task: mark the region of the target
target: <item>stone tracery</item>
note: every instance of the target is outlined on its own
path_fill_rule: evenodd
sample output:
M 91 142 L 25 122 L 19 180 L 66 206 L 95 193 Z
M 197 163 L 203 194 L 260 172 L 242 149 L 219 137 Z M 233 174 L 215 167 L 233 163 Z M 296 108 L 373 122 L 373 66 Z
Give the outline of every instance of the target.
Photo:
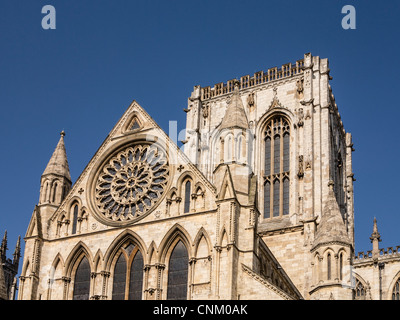
M 168 161 L 164 152 L 158 147 L 154 145 L 139 144 L 129 147 L 113 156 L 103 167 L 97 179 L 95 189 L 96 205 L 103 216 L 107 220 L 124 222 L 133 220 L 149 211 L 160 198 L 164 192 L 169 177 Z

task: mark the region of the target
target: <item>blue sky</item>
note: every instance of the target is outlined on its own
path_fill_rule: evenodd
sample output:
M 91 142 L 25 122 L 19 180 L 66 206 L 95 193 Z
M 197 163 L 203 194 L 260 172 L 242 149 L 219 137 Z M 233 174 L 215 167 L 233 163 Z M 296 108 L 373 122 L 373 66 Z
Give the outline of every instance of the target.
M 59 139 L 59 133 L 64 129 L 67 134 L 65 139 L 72 178 L 74 182 L 133 99 L 139 102 L 167 133 L 169 120 L 177 121 L 179 130 L 185 128 L 185 114 L 182 110 L 187 106 L 187 99 L 195 85 L 207 86 L 301 59 L 308 52 L 329 60 L 332 78 L 331 85 L 347 132 L 352 132 L 354 141 L 353 168 L 355 175 L 355 218 L 356 252 L 369 250 L 373 218 L 377 218 L 383 247 L 400 245 L 399 233 L 400 213 L 398 206 L 400 172 L 397 168 L 399 153 L 399 131 L 397 122 L 400 115 L 400 107 L 398 102 L 400 65 L 399 60 L 400 2 L 310 0 L 306 1 L 237 1 L 207 0 L 117 1 L 1 0 L 0 5 L 0 141 L 2 177 L 0 188 L 0 237 L 8 229 L 10 256 L 14 248 L 18 235 L 24 236 L 34 207 L 38 200 L 41 175 Z M 341 7 L 350 3 L 356 7 L 356 30 L 343 30 Z M 48 3 L 56 8 L 56 30 L 43 30 L 41 8 Z

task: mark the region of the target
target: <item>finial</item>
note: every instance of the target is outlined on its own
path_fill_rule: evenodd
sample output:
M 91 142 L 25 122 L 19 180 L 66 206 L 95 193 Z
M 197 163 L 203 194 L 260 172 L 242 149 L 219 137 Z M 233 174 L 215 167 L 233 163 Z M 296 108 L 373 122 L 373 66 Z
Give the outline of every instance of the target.
M 65 135 L 65 131 L 63 129 L 61 133 L 60 132 L 61 137 L 64 137 Z
M 373 233 L 371 235 L 370 239 L 372 242 L 375 238 L 376 239 L 380 242 L 381 242 L 380 233 L 379 235 L 377 224 L 377 220 L 375 216 L 374 218 L 373 229 Z

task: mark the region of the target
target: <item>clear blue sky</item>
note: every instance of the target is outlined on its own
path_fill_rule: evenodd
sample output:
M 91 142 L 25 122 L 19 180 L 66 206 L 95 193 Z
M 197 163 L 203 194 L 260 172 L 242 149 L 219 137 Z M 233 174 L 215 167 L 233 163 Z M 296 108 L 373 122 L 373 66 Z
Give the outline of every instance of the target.
M 400 211 L 398 204 L 400 186 L 399 153 L 400 81 L 399 42 L 400 20 L 400 2 L 320 0 L 308 1 L 238 1 L 206 0 L 119 1 L 0 0 L 0 140 L 2 179 L 0 186 L 0 238 L 8 230 L 10 248 L 8 255 L 12 254 L 18 235 L 24 236 L 34 207 L 38 200 L 41 175 L 59 139 L 59 131 L 66 130 L 65 138 L 72 179 L 76 179 L 133 99 L 137 100 L 167 133 L 169 120 L 177 120 L 179 129 L 185 128 L 185 107 L 194 85 L 210 85 L 301 59 L 308 52 L 330 60 L 331 83 L 346 130 L 352 133 L 354 141 L 353 168 L 356 177 L 355 196 L 356 251 L 369 251 L 373 217 L 377 217 L 383 247 L 400 245 L 399 225 Z M 356 30 L 343 30 L 341 7 L 352 3 L 356 9 Z M 42 7 L 48 3 L 56 8 L 56 30 L 42 30 Z

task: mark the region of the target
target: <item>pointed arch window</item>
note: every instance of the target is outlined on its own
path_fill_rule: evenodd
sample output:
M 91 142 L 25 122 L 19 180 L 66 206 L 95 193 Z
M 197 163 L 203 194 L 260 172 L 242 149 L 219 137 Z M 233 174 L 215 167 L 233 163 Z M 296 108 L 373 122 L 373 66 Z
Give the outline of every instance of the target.
M 357 279 L 356 278 L 355 293 L 355 300 L 365 300 L 366 293 L 364 285 L 363 286 L 362 282 Z
M 229 135 L 225 140 L 225 163 L 229 163 L 232 162 L 232 152 L 233 140 L 231 135 Z
M 129 295 L 128 293 L 129 300 L 141 300 L 142 298 L 143 282 L 143 270 L 144 266 L 143 257 L 140 251 L 138 251 L 135 255 L 131 264 L 129 282 Z
M 58 189 L 58 184 L 59 183 L 55 182 L 53 187 L 52 196 L 51 202 L 54 203 L 56 202 L 56 198 Z
M 42 195 L 42 200 L 41 202 L 43 203 L 48 202 L 48 195 L 49 185 L 49 181 L 46 181 L 44 184 L 42 191 L 43 192 Z
M 400 300 L 400 277 L 396 282 L 394 287 L 393 289 L 392 296 L 392 300 Z
M 243 140 L 244 140 L 241 134 L 238 139 L 237 146 L 237 154 L 236 159 L 239 161 L 243 160 L 242 159 L 242 148 Z
M 327 258 L 327 279 L 330 280 L 331 280 L 331 255 L 332 254 L 328 253 Z
M 114 267 L 113 287 L 112 300 L 142 300 L 143 282 L 143 271 L 144 265 L 142 253 L 140 251 L 133 243 L 130 243 L 120 250 L 119 256 Z
M 78 213 L 79 209 L 78 204 L 75 204 L 73 207 L 73 215 L 72 230 L 72 234 L 76 234 L 77 230 Z
M 83 257 L 80 262 L 76 270 L 74 284 L 73 296 L 73 300 L 89 300 L 90 286 L 91 272 L 89 262 L 87 258 Z
M 167 295 L 167 299 L 172 300 L 187 300 L 188 272 L 188 253 L 186 247 L 180 240 L 175 246 L 171 254 L 169 262 L 168 271 L 168 280 Z
M 279 116 L 273 118 L 267 122 L 264 138 L 264 218 L 279 217 L 289 214 L 289 201 L 290 197 L 289 190 L 290 182 L 289 178 L 290 172 L 290 127 L 288 122 L 283 116 Z
M 185 191 L 184 208 L 184 213 L 189 213 L 190 211 L 191 192 L 191 182 L 189 179 L 185 184 Z
M 339 260 L 339 280 L 343 280 L 343 253 L 340 253 Z
M 114 269 L 113 290 L 112 299 L 115 300 L 125 300 L 126 278 L 126 273 L 127 269 L 125 256 L 121 253 L 117 261 Z

